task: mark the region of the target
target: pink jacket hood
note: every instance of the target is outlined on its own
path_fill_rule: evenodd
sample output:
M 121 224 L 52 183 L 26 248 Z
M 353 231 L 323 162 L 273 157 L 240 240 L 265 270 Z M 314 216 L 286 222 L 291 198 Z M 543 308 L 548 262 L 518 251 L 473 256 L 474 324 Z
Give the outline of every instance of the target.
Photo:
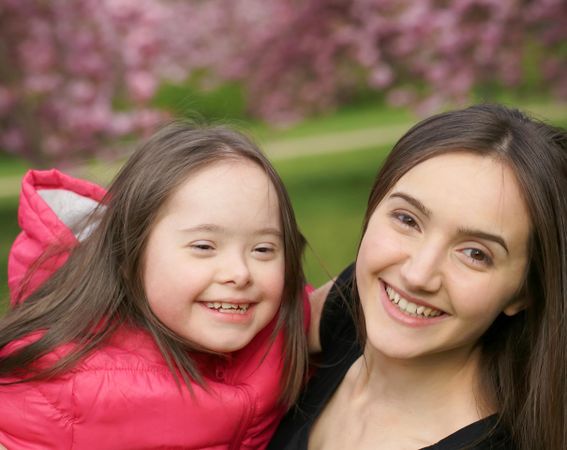
M 18 214 L 18 221 L 21 231 L 11 248 L 8 261 L 8 284 L 10 291 L 10 298 L 12 305 L 30 294 L 58 268 L 64 263 L 68 255 L 68 250 L 74 246 L 82 236 L 79 228 L 82 219 L 101 202 L 106 192 L 102 187 L 88 181 L 75 178 L 53 169 L 45 171 L 31 170 L 26 173 L 23 179 Z M 41 261 L 38 269 L 30 279 L 25 278 L 27 272 L 44 252 L 50 248 L 54 250 L 54 255 Z

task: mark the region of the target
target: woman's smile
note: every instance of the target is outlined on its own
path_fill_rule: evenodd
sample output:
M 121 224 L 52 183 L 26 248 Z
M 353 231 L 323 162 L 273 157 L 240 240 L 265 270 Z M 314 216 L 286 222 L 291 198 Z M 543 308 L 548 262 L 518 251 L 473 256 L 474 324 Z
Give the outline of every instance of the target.
M 395 305 L 401 312 L 412 317 L 427 319 L 438 317 L 446 313 L 429 305 L 417 300 L 412 301 L 401 295 L 389 285 L 386 285 L 386 293 L 391 303 Z
M 496 160 L 461 152 L 455 152 L 426 160 L 407 172 L 394 186 L 373 212 L 362 240 L 356 264 L 358 289 L 366 322 L 368 341 L 374 349 L 396 358 L 408 358 L 443 353 L 460 347 L 467 353 L 501 312 L 513 314 L 523 308 L 523 299 L 517 295 L 525 271 L 530 223 L 515 177 L 509 168 Z M 455 186 L 450 191 L 444 186 Z

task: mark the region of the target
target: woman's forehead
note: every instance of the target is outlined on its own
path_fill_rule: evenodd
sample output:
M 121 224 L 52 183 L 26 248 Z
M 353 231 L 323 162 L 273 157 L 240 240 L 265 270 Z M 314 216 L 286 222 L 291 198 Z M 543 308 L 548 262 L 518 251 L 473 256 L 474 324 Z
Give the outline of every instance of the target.
M 523 239 L 527 240 L 531 226 L 528 209 L 515 174 L 508 164 L 492 157 L 478 155 L 468 152 L 453 152 L 433 157 L 418 164 L 401 177 L 386 196 L 385 201 L 395 193 L 411 196 L 418 201 L 425 209 L 443 220 L 450 221 L 460 227 L 485 229 Z

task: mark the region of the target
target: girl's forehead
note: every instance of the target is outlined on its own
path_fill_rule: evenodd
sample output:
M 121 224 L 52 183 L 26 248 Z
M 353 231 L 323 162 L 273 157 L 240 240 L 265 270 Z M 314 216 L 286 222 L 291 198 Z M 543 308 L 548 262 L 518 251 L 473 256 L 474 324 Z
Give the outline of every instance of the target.
M 270 221 L 279 220 L 279 205 L 278 196 L 272 182 L 263 168 L 253 162 L 243 160 L 227 160 L 206 166 L 186 178 L 171 196 L 165 209 L 165 214 L 188 218 L 205 217 L 225 222 L 232 222 L 235 226 L 247 217 L 257 220 Z

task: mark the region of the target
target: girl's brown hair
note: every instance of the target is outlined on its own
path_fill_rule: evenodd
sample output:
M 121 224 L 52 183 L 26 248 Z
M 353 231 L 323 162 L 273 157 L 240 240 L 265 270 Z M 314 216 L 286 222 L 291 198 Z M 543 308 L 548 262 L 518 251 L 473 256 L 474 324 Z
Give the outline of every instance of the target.
M 158 132 L 134 152 L 114 179 L 103 202 L 91 219 L 99 221 L 92 234 L 73 250 L 67 262 L 37 290 L 0 320 L 0 348 L 39 329 L 44 333 L 40 339 L 0 359 L 0 378 L 15 373 L 24 374 L 28 380 L 50 377 L 68 370 L 106 339 L 119 326 L 124 324 L 145 329 L 151 334 L 174 375 L 179 373 L 189 387 L 190 378 L 203 385 L 203 380 L 189 350 L 201 350 L 172 332 L 159 321 L 149 308 L 142 282 L 143 259 L 149 235 L 163 207 L 178 187 L 195 172 L 215 162 L 230 159 L 246 159 L 261 167 L 273 184 L 278 196 L 285 257 L 285 280 L 280 310 L 274 335 L 282 329 L 284 334 L 284 358 L 281 401 L 288 406 L 296 399 L 305 378 L 307 363 L 307 349 L 302 297 L 304 282 L 301 260 L 305 242 L 298 228 L 289 197 L 280 178 L 271 164 L 254 143 L 239 132 L 221 126 L 203 127 L 176 121 Z M 76 344 L 73 351 L 46 370 L 34 371 L 34 361 L 66 342 Z
M 567 293 L 567 132 L 530 118 L 522 112 L 502 106 L 485 104 L 437 115 L 424 120 L 411 129 L 398 141 L 379 172 L 371 191 L 363 226 L 364 232 L 376 207 L 399 179 L 408 171 L 423 161 L 445 153 L 461 151 L 498 159 L 509 166 L 515 173 L 530 214 L 532 229 L 530 240 L 530 256 L 523 292 L 528 301 L 528 308 L 514 316 L 499 316 L 478 343 L 482 356 L 480 381 L 483 394 L 496 403 L 500 423 L 510 431 L 515 444 L 520 450 L 567 448 L 567 427 L 565 411 L 567 403 L 567 324 L 566 315 Z M 356 312 L 361 343 L 366 340 L 362 310 L 358 301 Z

